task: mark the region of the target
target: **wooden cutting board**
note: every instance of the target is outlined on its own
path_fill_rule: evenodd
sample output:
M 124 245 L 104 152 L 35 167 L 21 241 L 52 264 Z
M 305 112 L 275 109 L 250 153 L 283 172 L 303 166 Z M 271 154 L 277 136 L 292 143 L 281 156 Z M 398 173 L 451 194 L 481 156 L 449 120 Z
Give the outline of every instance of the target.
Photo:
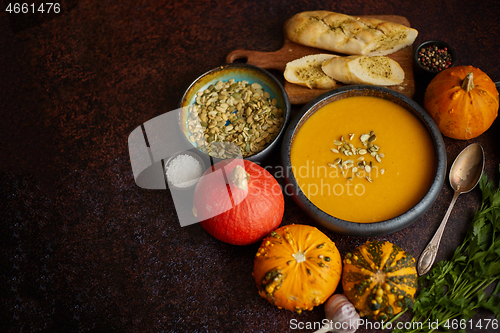
M 236 61 L 241 61 L 266 69 L 271 69 L 283 72 L 287 63 L 291 61 L 307 55 L 321 53 L 327 53 L 336 54 L 336 53 L 315 48 L 301 45 L 292 42 L 285 37 L 284 44 L 282 48 L 277 51 L 271 52 L 265 52 L 246 50 L 235 50 L 229 53 L 226 58 L 226 63 L 232 63 Z M 405 72 L 405 78 L 402 84 L 393 86 L 388 86 L 387 88 L 400 92 L 413 99 L 415 92 L 415 83 L 412 64 L 412 47 L 411 45 L 386 56 L 398 62 Z M 288 93 L 291 104 L 304 104 L 310 101 L 316 97 L 328 91 L 320 89 L 312 89 L 294 84 L 290 83 L 285 80 L 284 85 L 286 92 Z M 409 26 L 409 22 L 405 17 L 394 15 L 374 15 L 362 17 L 372 17 Z M 345 86 L 344 84 L 338 82 L 338 87 Z

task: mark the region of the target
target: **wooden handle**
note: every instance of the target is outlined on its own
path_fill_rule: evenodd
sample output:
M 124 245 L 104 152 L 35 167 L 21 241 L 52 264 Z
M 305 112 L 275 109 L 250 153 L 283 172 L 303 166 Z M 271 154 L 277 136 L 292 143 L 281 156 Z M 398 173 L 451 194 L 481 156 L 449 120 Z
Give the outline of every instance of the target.
M 266 52 L 243 50 L 234 50 L 227 55 L 226 60 L 227 63 L 232 63 L 238 60 L 243 60 L 243 62 L 265 69 L 274 69 L 284 71 L 286 63 L 284 63 L 281 57 L 277 56 L 277 52 Z
M 273 52 L 266 52 L 243 50 L 235 50 L 228 54 L 226 58 L 226 63 L 231 63 L 237 60 L 246 60 L 246 63 L 266 69 L 274 69 L 283 72 L 285 69 L 287 63 L 307 55 L 321 53 L 333 53 L 331 52 L 297 44 L 292 42 L 287 38 L 285 38 L 282 48 Z

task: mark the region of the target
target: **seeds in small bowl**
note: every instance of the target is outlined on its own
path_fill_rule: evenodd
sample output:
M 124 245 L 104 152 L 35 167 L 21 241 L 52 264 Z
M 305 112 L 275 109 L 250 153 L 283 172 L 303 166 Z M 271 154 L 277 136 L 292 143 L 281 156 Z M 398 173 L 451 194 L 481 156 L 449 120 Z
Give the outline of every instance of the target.
M 277 106 L 278 102 L 257 83 L 250 83 L 244 80 L 240 81 L 230 79 L 226 82 L 220 81 L 197 93 L 195 103 L 189 107 L 188 128 L 191 133 L 189 139 L 196 144 L 199 149 L 212 156 L 220 158 L 228 158 L 237 157 L 240 152 L 243 157 L 250 156 L 264 149 L 278 134 L 284 122 L 284 111 Z
M 441 71 L 451 66 L 452 62 L 452 55 L 448 52 L 448 48 L 446 46 L 442 47 L 435 45 L 429 45 L 420 49 L 418 53 L 418 60 L 421 65 L 426 69 L 432 71 Z
M 437 40 L 428 40 L 420 44 L 413 49 L 413 67 L 416 80 L 423 84 L 427 84 L 439 73 L 444 70 L 455 66 L 457 59 L 457 54 L 452 46 L 451 46 L 445 42 Z

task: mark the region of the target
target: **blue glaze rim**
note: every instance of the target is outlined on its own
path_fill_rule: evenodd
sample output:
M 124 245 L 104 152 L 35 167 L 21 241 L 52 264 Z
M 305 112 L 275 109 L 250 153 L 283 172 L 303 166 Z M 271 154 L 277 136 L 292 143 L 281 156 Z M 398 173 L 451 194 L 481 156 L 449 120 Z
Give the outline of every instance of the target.
M 296 203 L 322 226 L 340 234 L 365 237 L 370 237 L 390 234 L 409 226 L 421 217 L 428 211 L 439 195 L 443 186 L 446 174 L 447 160 L 445 144 L 442 136 L 436 124 L 427 112 L 417 103 L 402 93 L 383 87 L 367 85 L 354 85 L 339 88 L 325 93 L 316 98 L 304 106 L 292 120 L 288 127 L 283 140 L 281 152 L 282 163 L 286 170 L 285 175 L 285 190 L 291 190 L 292 197 Z M 298 129 L 311 115 L 323 106 L 336 100 L 351 96 L 370 96 L 379 97 L 393 102 L 405 108 L 419 119 L 427 129 L 434 143 L 436 162 L 434 179 L 427 194 L 412 208 L 399 216 L 383 221 L 371 223 L 361 223 L 351 222 L 337 218 L 326 213 L 314 205 L 299 188 L 296 180 L 291 170 L 290 149 Z

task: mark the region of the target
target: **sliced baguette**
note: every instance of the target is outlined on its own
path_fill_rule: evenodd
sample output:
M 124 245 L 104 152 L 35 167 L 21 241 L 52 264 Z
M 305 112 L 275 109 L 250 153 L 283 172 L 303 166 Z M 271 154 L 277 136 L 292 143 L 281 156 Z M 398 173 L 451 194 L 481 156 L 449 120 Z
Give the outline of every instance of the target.
M 287 37 L 295 43 L 350 55 L 387 55 L 414 43 L 419 31 L 404 25 L 373 18 L 364 18 L 327 11 L 308 11 L 296 14 L 285 22 L 284 30 Z
M 332 89 L 337 86 L 336 81 L 323 72 L 322 67 L 323 62 L 338 56 L 330 54 L 314 54 L 305 56 L 287 63 L 284 73 L 284 78 L 289 82 L 310 88 L 323 89 Z
M 346 57 L 336 57 L 326 61 L 322 64 L 322 69 L 327 75 L 336 80 L 346 84 L 369 84 L 385 86 L 396 85 L 403 82 L 405 75 L 404 71 L 396 61 L 384 56 L 376 56 L 372 57 L 366 56 L 348 56 Z

